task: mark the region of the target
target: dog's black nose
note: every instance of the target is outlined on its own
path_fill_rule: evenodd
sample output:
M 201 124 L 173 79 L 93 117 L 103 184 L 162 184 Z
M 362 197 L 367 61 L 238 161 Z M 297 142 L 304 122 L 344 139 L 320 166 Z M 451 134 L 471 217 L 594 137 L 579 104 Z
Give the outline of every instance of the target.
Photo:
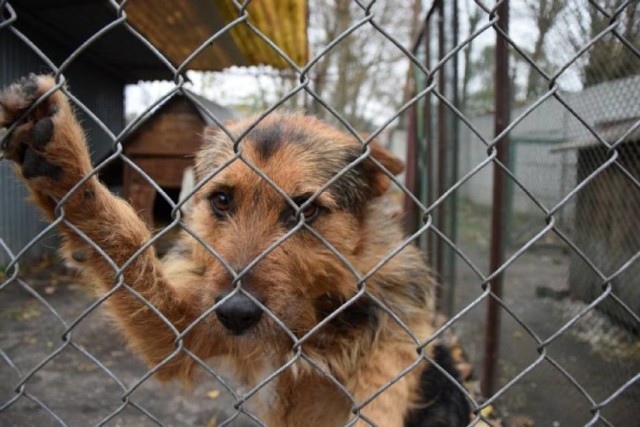
M 245 295 L 241 293 L 236 293 L 216 310 L 217 317 L 220 321 L 228 330 L 237 335 L 241 334 L 253 326 L 258 323 L 263 313 L 261 308 L 253 302 Z M 216 302 L 220 301 L 225 296 L 216 297 Z

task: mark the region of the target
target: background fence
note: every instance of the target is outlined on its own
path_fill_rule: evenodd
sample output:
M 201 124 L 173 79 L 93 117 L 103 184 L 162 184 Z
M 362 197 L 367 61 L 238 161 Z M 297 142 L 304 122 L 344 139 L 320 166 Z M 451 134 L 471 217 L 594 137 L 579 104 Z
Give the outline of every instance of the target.
M 2 2 L 0 82 L 4 85 L 29 72 L 53 72 L 69 81 L 97 164 L 103 164 L 103 178 L 116 193 L 122 188 L 119 144 L 172 97 L 184 88 L 218 90 L 216 102 L 233 97 L 221 87 L 234 84 L 234 76 L 183 74 L 186 69 L 207 70 L 223 63 L 217 48 L 237 53 L 237 63 L 269 64 L 272 68 L 253 70 L 258 95 L 233 107 L 243 112 L 250 107 L 267 114 L 278 109 L 304 108 L 343 128 L 370 131 L 407 158 L 406 187 L 396 184 L 399 201 L 405 189 L 416 196 L 404 198 L 408 231 L 423 230 L 417 237 L 440 281 L 438 307 L 452 319 L 445 329 L 454 330 L 475 368 L 481 397 L 473 397 L 474 425 L 501 417 L 503 425 L 633 425 L 639 410 L 640 246 L 640 7 L 637 1 L 604 1 L 400 2 L 309 2 L 309 9 L 283 8 L 276 2 L 217 2 L 216 27 L 198 34 L 199 40 L 172 40 L 184 56 L 175 58 L 156 28 L 189 19 L 189 9 L 158 1 L 153 11 L 146 2 L 87 2 L 83 9 L 75 2 L 32 1 Z M 5 265 L 0 290 L 1 327 L 0 370 L 0 421 L 9 425 L 165 424 L 254 423 L 236 404 L 244 398 L 209 377 L 192 395 L 158 386 L 101 318 L 74 277 L 54 263 L 38 269 L 38 261 L 56 245 L 55 235 L 22 200 L 26 193 L 1 162 L 0 261 Z M 124 85 L 154 78 L 170 80 L 156 93 L 146 87 L 147 102 L 125 103 Z M 308 12 L 310 53 L 291 42 Z M 288 35 L 272 31 L 271 13 L 290 24 Z M 529 40 L 521 34 L 526 22 L 538 31 Z M 232 30 L 253 41 L 240 46 Z M 159 198 L 172 207 L 168 190 Z M 127 112 L 134 120 L 125 126 Z
M 441 306 L 450 316 L 469 309 L 470 301 L 479 305 L 465 313 L 458 330 L 482 374 L 484 395 L 505 391 L 499 401 L 512 413 L 526 413 L 542 425 L 585 425 L 585 407 L 599 408 L 597 402 L 607 401 L 612 417 L 602 423 L 625 424 L 636 409 L 638 361 L 621 356 L 636 351 L 638 300 L 637 294 L 638 220 L 633 217 L 638 208 L 638 102 L 638 4 L 634 2 L 510 2 L 517 26 L 525 15 L 538 34 L 525 42 L 518 32 L 501 31 L 496 45 L 481 39 L 504 13 L 478 4 L 434 3 L 413 50 L 428 70 L 443 69 L 431 80 L 416 66 L 416 94 L 429 89 L 433 95 L 422 98 L 411 112 L 416 125 L 409 130 L 418 172 L 412 188 L 432 210 L 438 230 L 421 241 L 444 284 Z M 487 303 L 472 299 L 479 294 L 469 291 L 469 286 L 491 284 L 492 295 Z M 491 303 L 500 294 L 500 309 Z

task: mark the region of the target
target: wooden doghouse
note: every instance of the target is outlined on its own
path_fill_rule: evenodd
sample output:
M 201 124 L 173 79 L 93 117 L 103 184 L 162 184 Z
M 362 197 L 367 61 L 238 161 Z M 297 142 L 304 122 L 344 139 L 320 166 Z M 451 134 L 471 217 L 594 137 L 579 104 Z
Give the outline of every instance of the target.
M 201 146 L 201 136 L 205 126 L 217 126 L 208 113 L 202 110 L 198 102 L 221 122 L 237 118 L 236 113 L 207 99 L 189 92 L 190 97 L 179 93 L 156 110 L 137 131 L 123 141 L 125 155 L 140 168 L 163 189 L 180 189 L 185 171 L 192 166 L 195 154 Z M 153 209 L 157 191 L 145 178 L 126 163 L 123 172 L 123 186 L 124 196 L 149 225 L 153 226 Z M 190 96 L 198 101 L 193 101 Z

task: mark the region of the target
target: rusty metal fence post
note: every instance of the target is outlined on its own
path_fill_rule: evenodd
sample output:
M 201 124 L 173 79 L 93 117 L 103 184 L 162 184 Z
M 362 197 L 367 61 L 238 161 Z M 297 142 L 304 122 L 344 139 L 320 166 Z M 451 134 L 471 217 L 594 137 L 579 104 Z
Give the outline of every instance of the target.
M 495 112 L 493 149 L 497 151 L 496 160 L 504 165 L 508 165 L 509 153 L 509 132 L 502 134 L 511 122 L 511 86 L 509 72 L 509 46 L 506 38 L 509 33 L 509 0 L 504 0 L 495 12 L 498 18 L 496 24 L 503 32 L 497 32 L 496 39 L 495 64 Z M 492 279 L 487 285 L 490 292 L 498 298 L 502 298 L 503 274 L 499 270 L 504 261 L 506 221 L 507 210 L 506 195 L 507 178 L 506 173 L 494 164 L 493 171 L 493 188 L 490 257 L 489 272 Z M 500 333 L 500 306 L 494 298 L 488 298 L 487 317 L 485 337 L 485 348 L 482 390 L 485 397 L 493 394 L 495 390 L 496 367 L 498 360 L 499 339 Z

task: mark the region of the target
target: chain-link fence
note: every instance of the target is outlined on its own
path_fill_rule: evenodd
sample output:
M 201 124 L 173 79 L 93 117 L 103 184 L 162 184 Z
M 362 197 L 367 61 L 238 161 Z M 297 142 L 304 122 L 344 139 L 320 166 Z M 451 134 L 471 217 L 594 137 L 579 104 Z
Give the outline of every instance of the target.
M 482 369 L 483 394 L 505 393 L 497 401 L 511 416 L 521 420 L 520 414 L 543 425 L 588 424 L 587 407 L 600 408 L 596 402 L 608 401 L 604 424 L 627 424 L 636 410 L 638 361 L 630 356 L 637 341 L 637 298 L 631 295 L 638 286 L 631 278 L 637 268 L 638 234 L 621 224 L 637 224 L 632 212 L 637 211 L 637 166 L 633 166 L 637 145 L 638 41 L 637 2 L 566 2 L 511 2 L 511 34 L 507 40 L 508 63 L 499 63 L 499 47 L 486 40 L 488 14 L 498 20 L 482 4 L 435 4 L 422 36 L 413 49 L 428 70 L 440 67 L 446 71 L 432 80 L 416 69 L 417 92 L 426 89 L 438 94 L 416 102 L 414 142 L 419 174 L 413 187 L 434 209 L 434 223 L 446 236 L 427 238 L 423 244 L 445 285 L 441 306 L 450 316 L 470 308 L 457 329 L 477 367 Z M 492 283 L 492 292 L 500 292 L 501 317 L 485 313 L 494 311 L 471 290 L 479 283 Z M 537 29 L 536 37 L 523 37 L 521 30 L 527 27 Z M 511 93 L 500 101 L 500 84 Z
M 195 41 L 188 48 L 165 38 L 160 28 L 182 22 L 181 34 L 189 33 L 189 19 L 210 18 L 209 6 L 195 2 L 88 2 L 81 9 L 77 2 L 59 2 L 0 2 L 1 81 L 4 86 L 29 72 L 50 73 L 74 105 L 88 135 L 96 174 L 107 182 L 127 170 L 152 189 L 169 210 L 168 222 L 120 265 L 111 265 L 116 288 L 95 300 L 66 269 L 48 263 L 39 269 L 34 260 L 56 244 L 56 228 L 64 225 L 106 260 L 111 258 L 61 213 L 70 195 L 61 198 L 54 222 L 33 230 L 39 219 L 22 200 L 27 193 L 4 160 L 0 166 L 2 179 L 0 243 L 4 267 L 0 287 L 2 318 L 0 420 L 9 425 L 265 425 L 249 405 L 274 393 L 274 383 L 303 364 L 309 366 L 348 401 L 352 424 L 377 425 L 363 410 L 425 361 L 435 364 L 426 347 L 454 330 L 481 383 L 454 384 L 472 408 L 469 425 L 633 425 L 638 408 L 640 365 L 638 357 L 640 234 L 639 100 L 640 90 L 640 9 L 636 1 L 534 2 L 428 2 L 327 2 L 337 8 L 313 14 L 325 4 L 298 2 L 216 2 L 215 31 L 203 32 L 192 25 Z M 125 269 L 150 247 L 171 239 L 176 231 L 186 232 L 223 265 L 227 263 L 184 218 L 181 208 L 199 189 L 234 161 L 241 161 L 302 214 L 310 204 L 290 199 L 263 170 L 241 156 L 241 149 L 217 169 L 206 175 L 179 200 L 122 145 L 179 96 L 195 107 L 204 120 L 226 132 L 238 150 L 249 131 L 235 137 L 219 114 L 187 89 L 192 83 L 184 71 L 208 68 L 199 62 L 217 48 L 229 45 L 229 37 L 245 50 L 254 42 L 256 62 L 286 69 L 254 119 L 256 124 L 287 108 L 307 108 L 363 143 L 363 153 L 331 177 L 309 200 L 316 198 L 370 155 L 370 144 L 392 127 L 406 128 L 408 144 L 398 143 L 396 131 L 388 145 L 406 154 L 405 183 L 376 161 L 392 184 L 390 200 L 404 204 L 408 236 L 363 271 L 355 270 L 349 259 L 302 217 L 238 272 L 230 269 L 236 291 L 245 294 L 240 279 L 296 233 L 309 232 L 352 274 L 353 293 L 315 326 L 299 334 L 257 299 L 249 297 L 292 343 L 285 363 L 269 367 L 248 390 L 228 380 L 224 369 L 200 359 L 185 343 L 185 337 L 227 301 L 212 302 L 192 324 L 179 331 L 147 300 L 143 304 L 172 329 L 176 349 L 149 369 L 138 363 L 101 317 L 102 308 L 119 288 L 140 295 L 123 280 Z M 417 351 L 415 357 L 368 394 L 357 397 L 328 369 L 304 351 L 304 344 L 330 326 L 332 319 L 365 297 L 404 333 Z M 442 286 L 435 287 L 437 309 L 449 315 L 426 338 L 415 334 L 392 308 L 368 289 L 365 283 L 408 245 L 419 245 Z M 142 77 L 172 81 L 128 123 L 124 123 L 122 86 Z M 191 393 L 172 385 L 163 388 L 151 377 L 178 357 L 190 358 L 203 372 L 203 379 Z M 333 22 L 321 31 L 309 27 L 309 38 L 321 41 L 308 59 L 305 48 L 295 50 L 299 22 Z M 392 85 L 394 66 L 376 68 L 377 63 L 393 63 L 401 58 L 411 65 L 406 88 Z M 535 24 L 539 34 L 534 44 L 521 40 L 523 23 Z M 377 86 L 408 94 L 397 106 Z M 397 16 L 415 17 L 403 23 L 415 27 L 410 41 Z M 384 56 L 369 52 L 366 43 L 384 45 Z M 109 50 L 116 59 L 110 63 L 102 53 Z M 360 58 L 370 73 L 354 66 Z M 364 45 L 352 42 L 366 32 Z M 386 215 L 398 217 L 393 207 Z

